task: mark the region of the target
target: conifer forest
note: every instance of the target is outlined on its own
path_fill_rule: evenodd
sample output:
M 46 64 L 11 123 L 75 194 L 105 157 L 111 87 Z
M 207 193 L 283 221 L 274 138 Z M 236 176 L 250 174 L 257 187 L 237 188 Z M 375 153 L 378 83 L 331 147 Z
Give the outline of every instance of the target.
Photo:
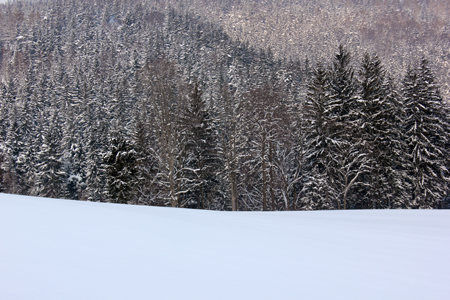
M 12 1 L 0 5 L 0 191 L 6 193 L 81 200 L 217 210 L 298 210 L 420 208 L 448 208 L 450 198 L 450 2 L 443 0 L 414 1 L 348 0 L 297 1 L 203 0 L 43 0 L 39 1 Z

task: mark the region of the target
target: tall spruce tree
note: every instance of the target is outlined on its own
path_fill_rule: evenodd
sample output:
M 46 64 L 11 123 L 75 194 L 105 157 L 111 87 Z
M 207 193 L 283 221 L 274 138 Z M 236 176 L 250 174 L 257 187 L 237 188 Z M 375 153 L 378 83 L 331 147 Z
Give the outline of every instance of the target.
M 216 193 L 219 187 L 217 175 L 219 164 L 217 145 L 212 126 L 212 121 L 209 113 L 206 107 L 206 103 L 202 96 L 203 92 L 199 89 L 199 84 L 195 83 L 189 98 L 189 102 L 184 113 L 181 118 L 183 133 L 184 155 L 187 160 L 183 170 L 184 177 L 189 178 L 190 191 L 184 194 L 184 201 L 189 202 L 188 206 L 197 208 L 210 209 Z
M 330 100 L 327 112 L 328 117 L 332 125 L 329 128 L 329 135 L 330 147 L 333 153 L 333 159 L 330 163 L 331 182 L 331 186 L 338 191 L 339 197 L 336 201 L 338 209 L 355 208 L 361 207 L 360 201 L 355 192 L 356 188 L 364 184 L 362 177 L 370 168 L 370 158 L 364 150 L 366 146 L 360 134 L 360 130 L 363 125 L 363 121 L 361 117 L 361 103 L 357 93 L 357 84 L 354 75 L 354 70 L 351 64 L 351 55 L 341 44 L 333 62 L 330 74 Z
M 331 134 L 333 126 L 333 122 L 329 115 L 330 109 L 330 103 L 329 76 L 327 71 L 321 63 L 313 70 L 311 82 L 308 85 L 308 90 L 306 99 L 303 105 L 303 129 L 306 133 L 305 140 L 305 159 L 306 169 L 305 182 L 303 192 L 303 207 L 307 209 L 326 209 L 333 208 L 338 197 L 336 191 L 331 183 L 331 177 L 332 175 L 330 167 L 333 161 L 333 152 Z
M 59 198 L 63 197 L 65 174 L 63 168 L 61 142 L 62 134 L 59 119 L 56 112 L 52 112 L 50 123 L 46 127 L 42 137 L 42 143 L 39 150 L 36 155 L 37 159 L 36 170 L 33 177 L 35 185 L 33 193 L 39 196 L 55 198 Z
M 118 128 L 114 128 L 110 135 L 109 151 L 105 155 L 104 159 L 106 174 L 106 192 L 108 201 L 119 203 L 124 203 L 133 202 L 131 197 L 135 188 L 134 184 L 136 183 L 136 152 L 133 147 L 133 145 L 122 136 Z
M 404 147 L 401 130 L 402 122 L 402 109 L 399 97 L 379 58 L 375 55 L 370 55 L 366 53 L 363 58 L 359 74 L 362 127 L 360 133 L 366 146 L 364 150 L 369 158 L 370 167 L 363 179 L 365 184 L 359 188 L 358 195 L 362 200 L 362 208 L 388 208 L 401 206 L 402 191 L 406 185 L 404 173 L 399 166 L 404 164 L 402 154 Z
M 409 69 L 403 82 L 403 92 L 405 111 L 405 120 L 404 127 L 408 152 L 409 165 L 407 165 L 408 179 L 411 185 L 410 196 L 410 207 L 419 208 L 437 208 L 448 192 L 449 172 L 448 166 L 449 156 L 448 142 L 450 125 L 448 113 L 448 108 L 442 98 L 434 76 L 426 59 L 422 58 L 417 69 Z
M 157 196 L 157 184 L 155 180 L 157 171 L 157 162 L 152 152 L 154 148 L 155 133 L 151 130 L 152 128 L 150 123 L 152 119 L 147 107 L 148 99 L 144 99 L 138 104 L 139 110 L 135 114 L 134 120 L 133 135 L 132 134 L 134 148 L 136 152 L 136 182 L 134 186 L 133 198 L 135 204 L 156 205 L 164 205 L 164 202 L 158 200 Z

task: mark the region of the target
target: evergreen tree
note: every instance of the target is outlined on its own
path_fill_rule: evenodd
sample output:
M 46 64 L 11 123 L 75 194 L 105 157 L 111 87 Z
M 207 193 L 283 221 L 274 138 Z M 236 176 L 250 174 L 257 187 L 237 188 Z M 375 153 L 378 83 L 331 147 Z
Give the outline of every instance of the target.
M 332 65 L 330 76 L 330 100 L 327 111 L 328 117 L 332 125 L 329 128 L 329 146 L 333 154 L 333 159 L 329 164 L 331 176 L 331 185 L 339 194 L 339 198 L 336 199 L 337 207 L 345 209 L 348 207 L 356 208 L 361 206 L 360 200 L 355 192 L 356 187 L 364 184 L 362 177 L 370 169 L 370 158 L 364 150 L 367 146 L 361 136 L 360 131 L 363 125 L 363 121 L 361 117 L 361 103 L 357 93 L 357 85 L 354 76 L 354 70 L 350 63 L 351 59 L 350 54 L 341 44 Z
M 448 145 L 450 124 L 448 113 L 448 108 L 441 97 L 438 86 L 432 73 L 427 60 L 423 57 L 417 70 L 409 69 L 403 83 L 403 92 L 405 111 L 405 119 L 404 128 L 408 150 L 409 165 L 407 165 L 408 179 L 411 185 L 410 207 L 437 208 L 440 202 L 447 196 L 449 179 L 448 158 L 449 149 Z
M 125 203 L 132 202 L 131 198 L 134 187 L 136 172 L 136 152 L 130 142 L 129 142 L 121 135 L 117 129 L 112 131 L 110 138 L 110 149 L 106 154 L 104 160 L 106 173 L 107 199 L 112 202 L 119 203 Z
M 183 170 L 185 177 L 189 179 L 191 187 L 188 193 L 184 193 L 184 199 L 189 202 L 188 207 L 204 208 L 211 208 L 218 189 L 218 182 L 217 175 L 219 164 L 217 149 L 217 143 L 214 134 L 209 113 L 206 107 L 206 103 L 202 96 L 203 92 L 199 89 L 199 84 L 195 83 L 189 98 L 189 102 L 184 114 L 181 119 L 183 131 L 183 142 L 185 149 L 184 155 L 187 161 Z
M 61 140 L 62 136 L 58 117 L 56 112 L 53 112 L 51 119 L 42 136 L 42 143 L 40 148 L 36 155 L 37 157 L 36 172 L 33 179 L 35 180 L 35 191 L 32 193 L 39 196 L 55 198 L 61 198 L 63 195 L 64 186 L 63 188 L 65 174 L 62 167 L 63 165 L 62 159 Z
M 402 122 L 402 109 L 399 97 L 390 79 L 388 78 L 379 58 L 375 55 L 371 56 L 365 53 L 359 74 L 360 82 L 361 116 L 362 120 L 361 135 L 364 142 L 367 146 L 364 150 L 369 158 L 370 165 L 369 170 L 364 177 L 364 186 L 360 187 L 358 195 L 362 200 L 362 208 L 388 208 L 401 206 L 402 192 L 406 185 L 404 174 L 399 167 L 404 164 L 402 153 L 404 149 L 401 130 Z
M 85 134 L 86 159 L 84 172 L 85 176 L 86 190 L 86 199 L 93 201 L 103 201 L 104 199 L 106 179 L 105 180 L 106 172 L 104 166 L 104 156 L 108 149 L 107 136 L 109 128 L 105 116 L 100 112 L 101 108 L 92 107 L 92 111 L 88 104 L 88 124 Z M 96 96 L 93 101 L 97 100 Z
M 157 162 L 153 154 L 155 136 L 150 123 L 151 118 L 149 113 L 145 104 L 147 100 L 143 100 L 138 106 L 140 109 L 136 113 L 134 122 L 133 137 L 133 143 L 136 153 L 136 182 L 134 185 L 134 192 L 133 197 L 136 204 L 156 205 L 161 206 L 165 203 L 157 198 L 157 184 L 156 180 L 157 170 Z
M 326 69 L 320 63 L 313 71 L 312 78 L 308 86 L 308 90 L 306 100 L 303 106 L 303 129 L 306 133 L 305 140 L 305 154 L 306 172 L 305 185 L 303 193 L 303 204 L 306 209 L 325 209 L 334 208 L 337 196 L 337 192 L 331 183 L 332 173 L 330 167 L 333 161 L 333 149 L 332 138 L 333 120 L 329 114 L 331 101 L 330 97 L 329 76 Z
M 66 175 L 64 189 L 64 198 L 80 200 L 85 199 L 85 191 L 86 185 L 85 180 L 86 154 L 87 150 L 84 144 L 83 134 L 88 130 L 86 128 L 85 109 L 87 105 L 83 98 L 87 96 L 84 95 L 83 86 L 81 83 L 81 76 L 76 67 L 69 74 L 69 85 L 67 95 L 61 103 L 63 115 L 62 118 L 62 129 L 63 135 L 61 143 L 61 147 L 63 152 L 63 169 Z
M 34 162 L 33 158 L 35 154 L 37 142 L 33 140 L 35 129 L 33 125 L 33 115 L 31 110 L 29 101 L 23 99 L 20 107 L 16 104 L 12 106 L 9 118 L 9 126 L 5 142 L 7 154 L 5 169 L 8 174 L 8 192 L 18 194 L 29 194 L 31 191 L 31 187 L 34 186 Z

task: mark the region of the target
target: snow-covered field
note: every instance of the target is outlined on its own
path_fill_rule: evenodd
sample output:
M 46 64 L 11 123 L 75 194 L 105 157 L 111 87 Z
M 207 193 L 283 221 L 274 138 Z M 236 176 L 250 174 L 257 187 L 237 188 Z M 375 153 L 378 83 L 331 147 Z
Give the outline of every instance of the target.
M 344 299 L 373 300 L 450 299 L 450 211 L 439 210 L 341 211 L 299 212 L 221 212 L 121 205 L 37 198 L 0 194 L 0 300 L 40 299 L 45 300 L 113 300 L 161 299 L 168 300 L 231 300 Z

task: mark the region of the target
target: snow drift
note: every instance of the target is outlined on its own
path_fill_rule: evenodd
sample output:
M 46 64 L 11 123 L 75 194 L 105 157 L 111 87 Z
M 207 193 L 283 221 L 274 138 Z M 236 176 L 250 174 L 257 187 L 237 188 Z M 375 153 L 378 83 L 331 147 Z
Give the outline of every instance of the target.
M 408 299 L 450 299 L 450 210 L 323 211 L 301 212 L 222 212 L 121 205 L 38 198 L 0 194 L 0 299 L 9 300 L 36 299 L 50 300 L 127 299 L 201 300 L 328 299 Z

